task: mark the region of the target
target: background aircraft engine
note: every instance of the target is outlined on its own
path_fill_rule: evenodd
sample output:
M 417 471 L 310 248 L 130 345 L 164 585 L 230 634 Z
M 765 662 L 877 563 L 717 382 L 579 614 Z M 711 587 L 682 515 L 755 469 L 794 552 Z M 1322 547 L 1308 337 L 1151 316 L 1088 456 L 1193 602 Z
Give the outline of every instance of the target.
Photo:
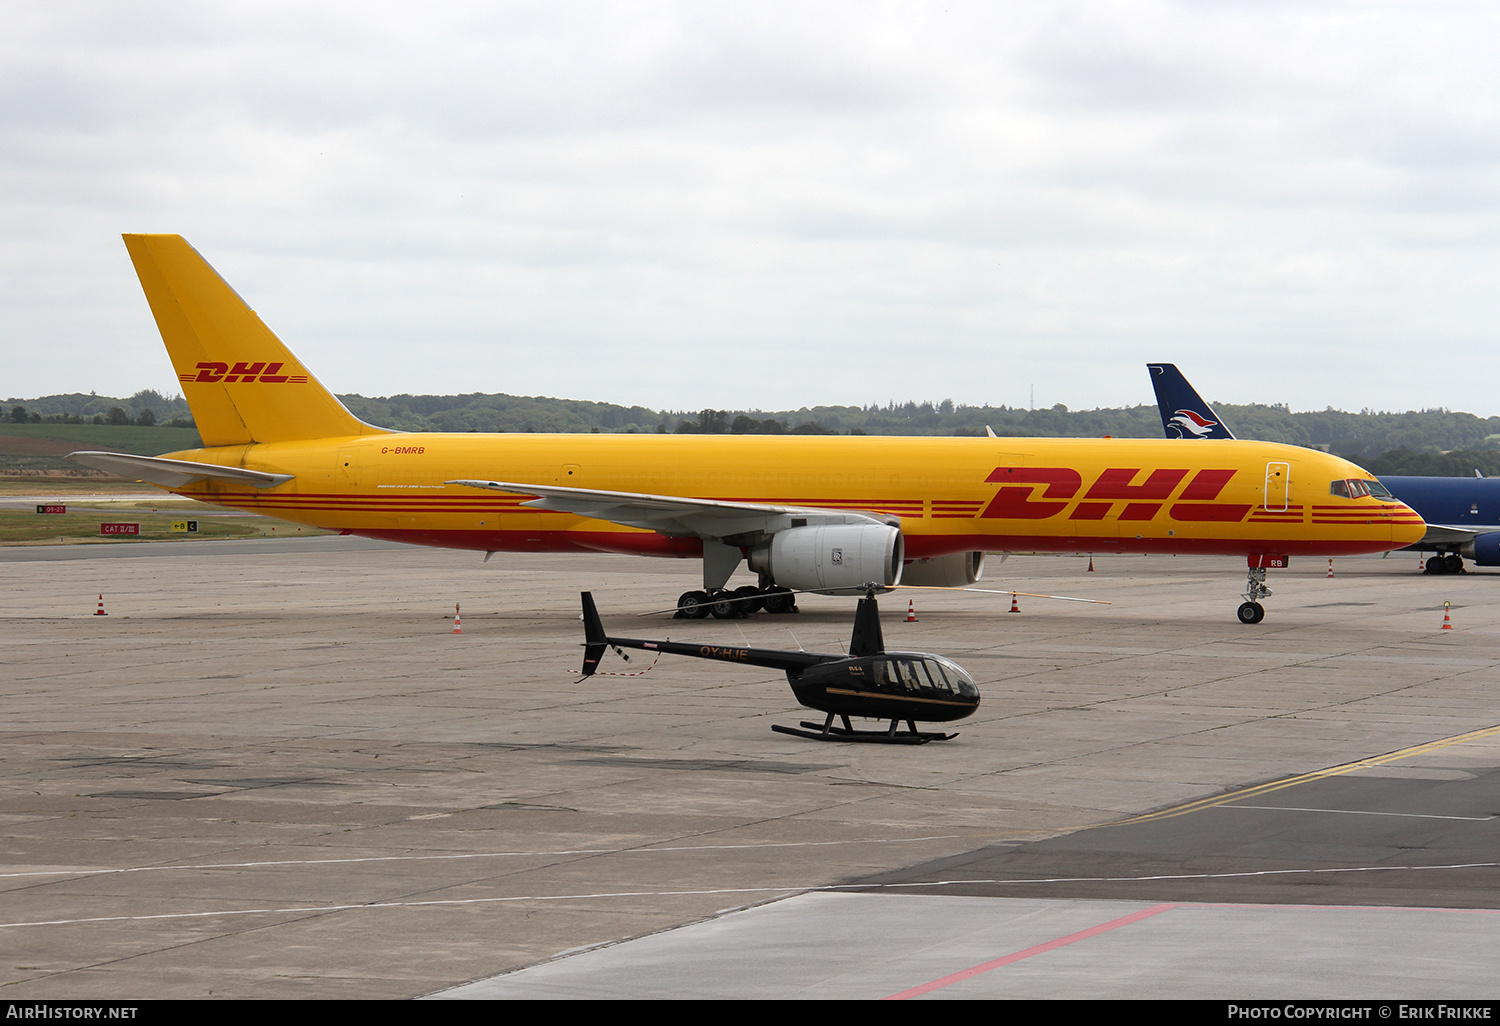
M 903 570 L 901 583 L 910 586 L 960 588 L 976 583 L 982 576 L 986 554 L 980 551 L 971 551 L 918 560 L 908 563 Z
M 1480 535 L 1469 542 L 1460 547 L 1462 554 L 1469 557 L 1479 566 L 1500 566 L 1500 532 Z
M 874 523 L 797 527 L 778 532 L 767 542 L 752 548 L 748 561 L 751 569 L 769 576 L 778 586 L 798 590 L 862 592 L 869 583 L 890 587 L 900 582 L 903 567 L 904 539 L 898 528 Z

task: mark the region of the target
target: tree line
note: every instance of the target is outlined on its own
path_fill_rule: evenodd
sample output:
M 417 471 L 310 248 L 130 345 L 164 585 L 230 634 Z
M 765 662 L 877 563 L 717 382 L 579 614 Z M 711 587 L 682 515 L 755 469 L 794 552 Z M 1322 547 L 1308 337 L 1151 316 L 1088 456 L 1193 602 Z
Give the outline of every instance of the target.
M 9 399 L 0 410 L 0 426 L 5 422 L 17 424 L 89 424 L 119 426 L 157 426 L 192 427 L 193 422 L 185 400 L 180 396 L 166 397 L 151 389 L 144 389 L 127 399 L 78 393 L 48 396 L 25 400 Z
M 485 432 L 929 435 L 983 436 L 988 428 L 1005 437 L 1160 437 L 1163 431 L 1155 405 L 1073 411 L 1061 403 L 1044 409 L 955 404 L 952 400 L 815 406 L 786 411 L 726 410 L 672 411 L 581 400 L 474 393 L 452 396 L 406 394 L 373 398 L 350 393 L 339 397 L 356 417 L 375 425 L 405 431 Z M 1402 412 L 1325 410 L 1293 413 L 1284 405 L 1215 404 L 1220 417 L 1238 436 L 1322 449 L 1351 459 L 1379 474 L 1500 474 L 1500 417 L 1485 418 L 1444 408 Z M 125 399 L 78 393 L 6 402 L 0 418 L 15 423 L 82 423 L 193 426 L 185 400 L 147 389 Z

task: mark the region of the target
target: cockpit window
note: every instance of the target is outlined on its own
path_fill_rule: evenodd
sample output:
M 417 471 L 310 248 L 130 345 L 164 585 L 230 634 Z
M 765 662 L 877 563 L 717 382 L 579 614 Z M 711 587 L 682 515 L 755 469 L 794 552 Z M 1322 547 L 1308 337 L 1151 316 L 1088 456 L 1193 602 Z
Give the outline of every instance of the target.
M 923 660 L 923 666 L 934 687 L 940 690 L 951 690 L 951 686 L 945 675 L 941 664 L 937 659 L 930 658 Z
M 903 661 L 903 671 L 909 672 L 911 676 L 911 686 L 923 689 L 930 689 L 932 685 L 926 673 L 924 663 L 920 660 L 914 660 L 910 662 Z
M 945 657 L 927 654 L 901 653 L 893 656 L 885 655 L 874 657 L 870 663 L 870 679 L 878 686 L 918 692 L 935 691 L 969 697 L 978 697 L 977 688 L 971 676 L 958 665 Z
M 1334 480 L 1330 486 L 1330 493 L 1335 496 L 1347 498 L 1351 496 L 1349 496 L 1348 482 L 1344 480 Z
M 1340 497 L 1351 498 L 1360 498 L 1374 496 L 1378 498 L 1391 499 L 1390 493 L 1377 481 L 1372 479 L 1347 479 L 1330 482 L 1330 494 Z
M 1395 498 L 1383 484 L 1377 480 L 1369 479 L 1363 482 L 1367 487 L 1370 494 L 1376 498 L 1385 501 L 1395 501 Z

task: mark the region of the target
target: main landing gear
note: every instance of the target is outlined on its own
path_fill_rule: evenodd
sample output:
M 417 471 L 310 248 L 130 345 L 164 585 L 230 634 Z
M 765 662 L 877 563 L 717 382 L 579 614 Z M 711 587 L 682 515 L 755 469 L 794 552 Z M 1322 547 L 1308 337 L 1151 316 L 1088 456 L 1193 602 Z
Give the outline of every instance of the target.
M 1246 601 L 1238 607 L 1237 614 L 1239 621 L 1245 624 L 1256 624 L 1264 619 L 1265 611 L 1259 600 L 1272 594 L 1271 590 L 1265 586 L 1266 571 L 1265 567 L 1252 567 L 1248 569 L 1247 590 L 1244 594 Z
M 679 597 L 674 618 L 685 619 L 700 619 L 710 616 L 722 619 L 744 617 L 761 610 L 775 615 L 798 612 L 794 593 L 788 589 L 772 586 L 764 588 L 748 585 L 733 590 L 721 589 L 710 591 L 689 591 Z
M 1445 554 L 1440 552 L 1426 560 L 1423 572 L 1427 574 L 1437 575 L 1459 573 L 1465 572 L 1463 559 L 1459 554 L 1450 552 Z

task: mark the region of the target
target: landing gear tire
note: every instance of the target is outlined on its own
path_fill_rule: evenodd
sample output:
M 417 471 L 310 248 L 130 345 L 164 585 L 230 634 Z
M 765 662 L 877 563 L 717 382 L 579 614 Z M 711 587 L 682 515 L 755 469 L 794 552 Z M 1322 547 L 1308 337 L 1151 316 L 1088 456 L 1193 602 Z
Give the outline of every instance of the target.
M 1264 620 L 1265 610 L 1259 603 L 1247 601 L 1239 606 L 1237 611 L 1238 619 L 1245 624 L 1255 624 Z
M 1464 572 L 1464 566 L 1462 557 L 1455 553 L 1450 553 L 1444 557 L 1445 573 L 1460 573 Z
M 746 585 L 734 590 L 733 597 L 737 600 L 737 605 L 742 616 L 747 616 L 761 610 L 763 604 L 761 588 L 751 585 Z
M 675 618 L 690 619 L 702 619 L 708 616 L 710 611 L 708 594 L 701 591 L 689 591 L 681 595 L 678 600 Z
M 791 613 L 796 611 L 795 595 L 787 589 L 776 587 L 772 587 L 763 590 L 762 605 L 766 613 L 777 614 Z
M 719 590 L 708 594 L 708 610 L 715 619 L 728 619 L 740 617 L 745 615 L 743 603 L 733 601 L 735 593 L 725 590 Z

